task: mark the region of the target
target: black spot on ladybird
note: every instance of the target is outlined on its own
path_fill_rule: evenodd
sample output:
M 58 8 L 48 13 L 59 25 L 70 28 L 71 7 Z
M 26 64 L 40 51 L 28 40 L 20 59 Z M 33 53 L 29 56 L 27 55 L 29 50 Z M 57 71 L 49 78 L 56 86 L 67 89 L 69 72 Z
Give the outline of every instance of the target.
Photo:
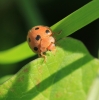
M 31 40 L 32 39 L 28 38 L 28 42 L 31 42 Z
M 37 35 L 35 39 L 38 41 L 41 37 L 40 35 Z
M 45 31 L 47 34 L 51 32 L 48 30 Z
M 39 49 L 36 47 L 34 47 L 34 50 L 37 51 Z
M 36 27 L 35 30 L 38 30 L 39 28 L 40 27 Z

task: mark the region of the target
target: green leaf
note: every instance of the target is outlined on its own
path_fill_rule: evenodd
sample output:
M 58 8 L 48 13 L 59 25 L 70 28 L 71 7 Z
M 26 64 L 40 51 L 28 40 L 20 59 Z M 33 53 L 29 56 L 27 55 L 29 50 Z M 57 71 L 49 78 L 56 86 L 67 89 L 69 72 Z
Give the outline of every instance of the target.
M 99 18 L 99 0 L 95 1 L 92 1 L 80 8 L 74 12 L 63 19 L 55 24 L 55 25 L 52 26 L 53 31 L 55 31 L 60 32 L 58 31 L 62 30 L 62 32 L 66 32 L 64 34 L 60 34 L 60 35 L 55 34 L 57 40 L 64 37 L 69 35 L 73 33 L 78 30 L 87 25 L 93 21 Z
M 28 42 L 25 42 L 21 44 L 8 50 L 0 52 L 0 63 L 2 64 L 6 64 L 15 63 L 20 61 L 24 59 L 26 59 L 34 55 L 35 55 L 35 53 L 31 51 L 27 43 Z
M 99 100 L 99 72 L 96 78 L 95 78 L 91 87 L 90 91 L 88 95 L 88 99 L 86 100 Z
M 99 18 L 99 0 L 96 0 L 92 1 L 87 4 L 71 14 L 60 21 L 51 27 L 54 32 L 57 33 L 61 31 L 62 29 L 62 34 L 59 35 L 55 34 L 55 36 L 56 40 L 57 40 L 64 37 L 69 35 L 83 27 L 95 20 Z M 0 52 L 0 64 L 4 64 L 15 63 L 21 61 L 30 57 L 36 54 L 32 53 L 26 43 L 25 41 L 24 43 L 17 46 L 9 50 L 3 51 L 5 52 Z M 13 57 L 11 56 L 12 54 L 13 56 Z M 86 32 L 85 34 L 87 34 Z
M 32 61 L 26 65 L 15 75 L 10 79 L 0 86 L 0 100 L 86 100 L 87 95 L 92 82 L 96 76 L 99 68 L 99 61 L 91 56 L 84 46 L 81 42 L 75 39 L 69 38 L 62 38 L 58 43 L 59 46 L 58 46 L 56 51 L 54 55 L 54 53 L 49 51 L 46 55 L 47 57 L 47 59 L 45 63 L 43 58 L 39 58 L 33 61 Z
M 8 75 L 6 76 L 5 76 L 1 78 L 0 79 L 0 84 L 4 83 L 6 81 L 12 77 L 14 75 Z

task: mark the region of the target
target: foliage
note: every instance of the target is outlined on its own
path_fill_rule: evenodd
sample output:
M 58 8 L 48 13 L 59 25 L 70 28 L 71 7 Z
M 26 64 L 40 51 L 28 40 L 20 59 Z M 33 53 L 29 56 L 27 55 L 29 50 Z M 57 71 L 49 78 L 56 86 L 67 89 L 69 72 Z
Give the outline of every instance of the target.
M 75 39 L 69 37 L 65 37 L 67 36 L 87 25 L 98 18 L 99 12 L 99 2 L 98 0 L 94 0 L 85 5 L 55 24 L 51 27 L 54 32 L 57 32 L 54 35 L 56 39 L 57 51 L 56 49 L 55 55 L 53 52 L 49 52 L 49 51 L 46 53 L 47 59 L 45 63 L 43 58 L 38 58 L 32 61 L 27 64 L 17 73 L 11 78 L 7 81 L 0 85 L 0 100 L 41 100 L 39 99 L 48 100 L 57 100 L 55 99 L 62 100 L 86 100 L 87 97 L 91 86 L 93 82 L 93 81 L 97 75 L 99 64 L 99 60 L 95 59 L 97 58 L 92 57 L 83 44 L 79 41 Z M 3 64 L 9 64 L 18 62 L 26 59 L 30 57 L 35 55 L 28 47 L 26 42 L 25 42 L 21 44 L 8 50 L 0 52 L 0 63 Z M 62 31 L 61 34 L 56 34 L 60 31 Z M 13 57 L 10 56 L 13 55 Z

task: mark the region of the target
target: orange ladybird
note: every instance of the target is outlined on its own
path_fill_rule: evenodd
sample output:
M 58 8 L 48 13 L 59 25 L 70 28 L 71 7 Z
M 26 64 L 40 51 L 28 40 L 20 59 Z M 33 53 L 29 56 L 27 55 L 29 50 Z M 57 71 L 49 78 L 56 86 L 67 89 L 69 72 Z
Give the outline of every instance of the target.
M 45 57 L 44 53 L 49 50 L 50 51 L 54 51 L 55 49 L 55 40 L 53 36 L 52 38 L 52 34 L 53 34 L 51 29 L 49 27 L 40 25 L 38 26 L 36 26 L 31 29 L 28 33 L 27 37 L 27 41 L 31 49 L 35 52 L 40 56 L 44 57 L 45 59 Z

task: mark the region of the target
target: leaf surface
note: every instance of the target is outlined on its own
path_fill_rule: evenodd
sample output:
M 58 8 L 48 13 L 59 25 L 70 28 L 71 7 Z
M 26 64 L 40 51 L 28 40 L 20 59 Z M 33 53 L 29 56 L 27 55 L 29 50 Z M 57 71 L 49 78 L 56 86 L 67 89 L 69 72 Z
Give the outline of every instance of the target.
M 87 95 L 90 87 L 95 77 L 96 77 L 99 66 L 99 61 L 91 56 L 83 44 L 79 41 L 75 39 L 71 38 L 68 37 L 68 38 L 61 39 L 58 43 L 57 49 L 55 53 L 55 54 L 52 52 L 47 52 L 47 59 L 45 63 L 43 62 L 44 60 L 43 58 L 39 58 L 33 61 L 32 61 L 26 65 L 15 75 L 10 79 L 0 86 L 0 100 L 86 100 Z

